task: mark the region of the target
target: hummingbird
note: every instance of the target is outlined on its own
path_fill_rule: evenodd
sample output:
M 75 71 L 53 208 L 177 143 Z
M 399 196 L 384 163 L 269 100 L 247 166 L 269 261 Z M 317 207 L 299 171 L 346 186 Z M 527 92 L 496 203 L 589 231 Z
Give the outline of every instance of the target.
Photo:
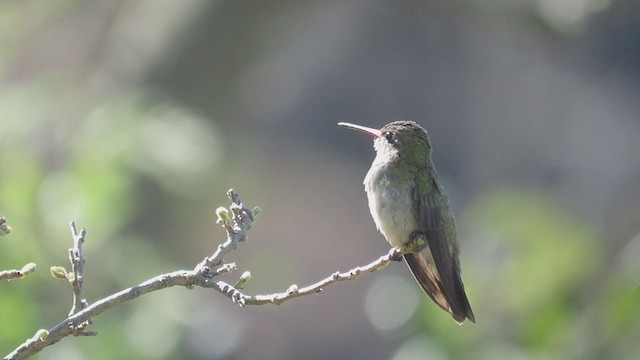
M 414 277 L 425 292 L 437 305 L 450 314 L 457 323 L 461 324 L 467 319 L 475 324 L 475 318 L 467 297 L 461 277 L 459 258 L 459 247 L 456 233 L 454 217 L 450 209 L 447 196 L 433 164 L 431 144 L 426 130 L 414 121 L 394 121 L 378 129 L 342 122 L 337 125 L 363 132 L 373 136 L 376 156 L 363 182 L 367 196 L 370 212 L 377 228 L 392 247 L 400 248 L 404 253 L 403 257 Z

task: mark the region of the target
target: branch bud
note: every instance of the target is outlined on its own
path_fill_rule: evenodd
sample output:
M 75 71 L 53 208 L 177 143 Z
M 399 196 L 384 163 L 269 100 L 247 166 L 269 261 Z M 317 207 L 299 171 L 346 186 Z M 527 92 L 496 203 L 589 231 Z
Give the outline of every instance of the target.
M 294 294 L 298 293 L 299 289 L 297 285 L 295 284 L 294 284 L 290 286 L 287 291 L 288 294 Z
M 11 232 L 11 228 L 10 226 L 6 224 L 6 218 L 4 217 L 0 217 L 0 236 L 4 236 L 10 233 Z
M 54 279 L 67 280 L 68 278 L 68 273 L 64 267 L 56 266 L 51 266 L 50 269 L 50 273 Z
M 44 329 L 39 329 L 36 333 L 32 338 L 33 340 L 42 341 L 46 340 L 49 334 L 48 330 Z
M 252 209 L 251 214 L 254 221 L 260 213 L 261 212 L 261 208 L 257 206 Z
M 20 277 L 21 279 L 25 277 L 29 274 L 35 272 L 36 268 L 36 264 L 32 262 L 23 266 L 21 270 L 20 271 L 21 275 Z
M 226 227 L 230 224 L 229 211 L 229 210 L 224 207 L 218 207 L 215 212 L 217 216 L 217 220 L 216 223 L 221 224 Z
M 251 273 L 248 271 L 244 271 L 246 272 L 243 272 L 238 281 L 234 286 L 235 288 L 239 289 L 243 289 L 246 284 L 251 278 Z

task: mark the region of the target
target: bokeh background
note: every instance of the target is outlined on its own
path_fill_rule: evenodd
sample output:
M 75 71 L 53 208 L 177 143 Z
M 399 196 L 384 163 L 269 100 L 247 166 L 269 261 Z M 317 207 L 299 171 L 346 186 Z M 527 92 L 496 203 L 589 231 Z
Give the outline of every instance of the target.
M 233 186 L 248 205 L 263 208 L 248 241 L 227 258 L 254 275 L 245 292 L 267 293 L 313 282 L 333 272 L 369 262 L 389 249 L 371 221 L 361 182 L 374 155 L 370 138 L 335 126 L 340 120 L 378 127 L 392 120 L 413 119 L 429 129 L 437 166 L 457 216 L 464 279 L 478 323 L 458 326 L 423 295 L 403 264 L 393 264 L 382 272 L 327 288 L 324 293 L 275 306 L 238 308 L 214 290 L 171 288 L 122 305 L 95 319 L 96 338 L 67 338 L 36 356 L 44 359 L 637 359 L 640 345 L 640 2 L 623 0 L 207 1 L 140 0 L 0 1 L 0 214 L 6 216 L 14 232 L 0 239 L 0 268 L 17 268 L 33 260 L 39 270 L 24 280 L 0 283 L 0 352 L 6 354 L 40 328 L 49 328 L 65 317 L 72 301 L 68 284 L 50 278 L 49 265 L 67 266 L 70 219 L 87 228 L 85 293 L 89 303 L 160 273 L 194 266 L 223 240 L 224 233 L 215 223 L 214 208 L 228 204 L 224 191 Z M 241 272 L 225 277 L 232 283 Z

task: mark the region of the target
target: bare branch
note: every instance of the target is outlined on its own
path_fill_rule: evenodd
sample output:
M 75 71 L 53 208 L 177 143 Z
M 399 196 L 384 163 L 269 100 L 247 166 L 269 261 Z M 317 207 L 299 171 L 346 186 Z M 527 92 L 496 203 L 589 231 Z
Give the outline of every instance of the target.
M 85 260 L 83 254 L 83 246 L 87 230 L 83 228 L 78 232 L 74 222 L 72 220 L 69 225 L 73 240 L 73 247 L 69 249 L 69 260 L 71 264 L 71 271 L 68 279 L 72 287 L 73 295 L 73 301 L 69 316 L 71 316 L 88 306 L 87 301 L 82 296 L 82 290 L 84 279 L 84 268 Z M 76 336 L 96 336 L 98 332 L 92 331 L 85 331 L 86 328 L 92 324 L 92 320 L 88 319 L 71 327 L 72 333 Z
M 224 243 L 219 245 L 217 249 L 212 256 L 205 258 L 202 262 L 198 264 L 194 270 L 198 271 L 202 271 L 222 264 L 224 255 L 237 248 L 239 242 L 245 241 L 247 238 L 246 232 L 250 229 L 254 220 L 254 215 L 249 209 L 245 208 L 238 195 L 232 188 L 226 193 L 232 203 L 229 209 L 231 212 L 231 218 L 228 210 L 223 208 L 216 209 L 216 213 L 218 217 L 218 221 L 225 230 L 227 234 L 227 239 Z
M 326 286 L 340 281 L 353 280 L 357 279 L 360 275 L 372 273 L 385 268 L 390 262 L 402 260 L 402 251 L 397 248 L 392 248 L 389 253 L 366 265 L 354 268 L 345 272 L 337 272 L 311 285 L 301 288 L 293 283 L 286 291 L 265 295 L 257 295 L 251 296 L 243 294 L 236 288 L 221 281 L 217 281 L 217 288 L 224 294 L 231 298 L 233 302 L 240 306 L 253 305 L 274 304 L 278 305 L 288 300 L 308 295 L 317 294 L 321 292 Z
M 127 301 L 132 300 L 151 292 L 175 286 L 212 288 L 229 297 L 232 301 L 240 306 L 250 305 L 279 304 L 290 299 L 321 292 L 323 288 L 338 281 L 353 280 L 363 274 L 372 273 L 385 267 L 392 261 L 401 259 L 402 249 L 393 249 L 387 254 L 364 266 L 354 268 L 346 272 L 337 272 L 314 284 L 301 288 L 292 284 L 286 291 L 267 295 L 246 295 L 239 291 L 250 278 L 250 272 L 245 272 L 235 286 L 213 279 L 218 275 L 237 270 L 235 263 L 224 263 L 224 256 L 237 247 L 239 243 L 247 239 L 246 233 L 251 227 L 260 208 L 247 209 L 233 190 L 226 192 L 231 202 L 230 209 L 220 208 L 216 211 L 218 222 L 226 230 L 227 240 L 218 246 L 212 255 L 207 257 L 192 270 L 180 270 L 156 276 L 137 285 L 123 290 L 90 304 L 82 299 L 83 271 L 84 260 L 82 256 L 82 246 L 84 242 L 85 230 L 77 231 L 73 222 L 70 225 L 73 237 L 74 245 L 69 253 L 72 269 L 68 274 L 64 268 L 52 267 L 52 275 L 57 278 L 68 278 L 72 284 L 74 298 L 72 310 L 67 318 L 48 330 L 40 329 L 29 339 L 3 358 L 3 360 L 25 359 L 56 343 L 69 335 L 84 336 L 97 334 L 85 330 L 91 323 L 92 319 L 107 310 Z
M 63 321 L 48 330 L 41 329 L 31 338 L 26 341 L 2 359 L 25 359 L 37 353 L 46 347 L 56 343 L 63 338 L 70 335 L 95 335 L 95 332 L 88 332 L 84 329 L 91 324 L 92 318 L 117 305 L 154 291 L 174 286 L 217 288 L 217 284 L 212 280 L 215 276 L 235 270 L 235 264 L 224 264 L 223 257 L 229 252 L 237 248 L 238 243 L 247 240 L 246 231 L 250 229 L 254 219 L 254 212 L 244 207 L 238 194 L 230 190 L 226 193 L 231 201 L 231 206 L 222 217 L 218 211 L 219 220 L 227 234 L 227 240 L 219 246 L 211 256 L 207 257 L 192 270 L 181 270 L 157 276 L 139 284 L 109 296 L 90 305 L 82 298 L 83 270 L 82 245 L 84 241 L 85 230 L 77 231 L 73 222 L 69 225 L 73 236 L 74 246 L 69 252 L 72 270 L 68 275 L 73 287 L 74 301 L 70 315 Z
M 73 277 L 68 281 L 71 283 L 73 290 L 73 303 L 69 315 L 70 316 L 76 313 L 85 307 L 86 307 L 86 301 L 83 302 L 82 293 L 84 266 L 85 260 L 84 260 L 82 247 L 86 233 L 86 229 L 81 229 L 79 233 L 73 221 L 69 224 L 73 239 L 73 247 L 69 249 L 69 259 L 71 264 Z

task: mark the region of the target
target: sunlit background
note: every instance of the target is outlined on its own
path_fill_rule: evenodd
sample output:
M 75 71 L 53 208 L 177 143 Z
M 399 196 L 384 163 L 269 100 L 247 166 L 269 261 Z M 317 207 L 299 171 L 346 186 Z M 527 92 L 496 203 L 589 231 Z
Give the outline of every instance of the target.
M 423 294 L 403 264 L 393 264 L 381 272 L 327 288 L 322 294 L 285 303 L 241 309 L 213 290 L 174 288 L 151 294 L 95 318 L 96 338 L 68 338 L 41 352 L 42 359 L 637 359 L 640 343 L 640 2 L 620 0 L 297 1 L 27 0 L 0 2 L 0 214 L 6 217 L 14 232 L 0 239 L 0 269 L 37 262 L 37 272 L 20 281 L 0 283 L 0 353 L 6 354 L 41 328 L 49 328 L 67 316 L 72 301 L 69 285 L 48 275 L 50 265 L 68 266 L 69 220 L 87 228 L 85 293 L 89 303 L 160 273 L 191 267 L 213 251 L 225 234 L 215 223 L 214 208 L 227 204 L 226 189 L 236 188 L 247 205 L 263 208 L 247 242 L 227 258 L 253 274 L 246 293 L 268 293 L 317 281 L 330 273 L 366 263 L 389 250 L 371 220 L 361 182 L 374 155 L 370 138 L 335 126 L 341 120 L 377 127 L 395 119 L 414 119 L 430 131 L 436 164 L 457 217 L 463 275 L 478 324 L 459 326 Z M 232 283 L 241 272 L 225 276 Z

